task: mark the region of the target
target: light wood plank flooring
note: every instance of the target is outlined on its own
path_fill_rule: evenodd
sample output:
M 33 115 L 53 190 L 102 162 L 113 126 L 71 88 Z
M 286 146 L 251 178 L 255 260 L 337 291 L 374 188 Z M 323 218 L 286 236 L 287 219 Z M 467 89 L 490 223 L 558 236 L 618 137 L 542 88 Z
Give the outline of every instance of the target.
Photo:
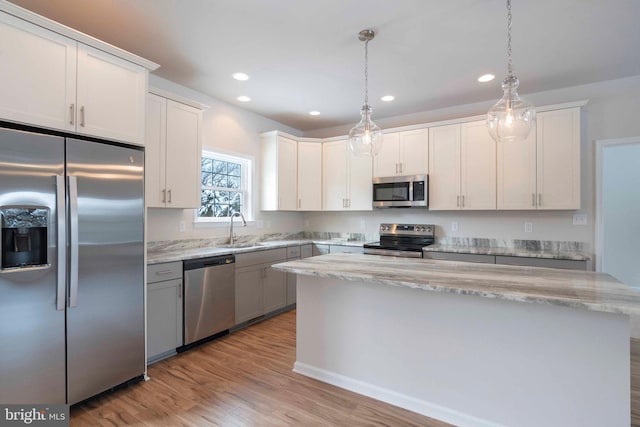
M 442 427 L 446 424 L 291 372 L 295 357 L 295 311 L 291 311 L 149 367 L 150 381 L 139 383 L 74 406 L 71 411 L 71 426 L 95 425 L 110 426 L 130 425 L 137 426 L 267 426 L 293 425 L 316 426 L 324 425 L 339 426 L 409 426 Z M 640 340 L 631 339 L 631 408 L 632 426 L 640 427 Z

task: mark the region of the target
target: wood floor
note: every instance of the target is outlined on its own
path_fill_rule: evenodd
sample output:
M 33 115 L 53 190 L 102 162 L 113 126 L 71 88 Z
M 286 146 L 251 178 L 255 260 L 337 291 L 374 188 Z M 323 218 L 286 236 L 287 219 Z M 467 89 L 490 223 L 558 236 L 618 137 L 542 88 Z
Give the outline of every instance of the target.
M 71 426 L 99 425 L 106 426 L 130 425 L 135 426 L 270 426 L 293 425 L 316 426 L 409 426 L 442 427 L 446 424 L 291 372 L 295 357 L 295 310 L 281 315 L 148 367 L 151 381 L 138 383 L 75 406 L 71 409 Z M 640 340 L 631 340 L 631 408 L 632 426 L 640 426 Z

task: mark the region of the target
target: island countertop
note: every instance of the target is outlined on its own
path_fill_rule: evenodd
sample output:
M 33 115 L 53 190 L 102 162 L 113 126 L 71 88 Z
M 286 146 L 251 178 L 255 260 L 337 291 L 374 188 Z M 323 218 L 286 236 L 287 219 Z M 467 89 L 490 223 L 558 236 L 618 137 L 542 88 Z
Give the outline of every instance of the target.
M 273 268 L 287 272 L 352 281 L 363 281 L 377 284 L 415 288 L 430 291 L 474 295 L 488 298 L 580 308 L 596 311 L 640 316 L 640 292 L 620 282 L 608 274 L 560 269 L 472 263 L 424 259 L 401 258 L 358 254 L 328 254 L 274 265 Z

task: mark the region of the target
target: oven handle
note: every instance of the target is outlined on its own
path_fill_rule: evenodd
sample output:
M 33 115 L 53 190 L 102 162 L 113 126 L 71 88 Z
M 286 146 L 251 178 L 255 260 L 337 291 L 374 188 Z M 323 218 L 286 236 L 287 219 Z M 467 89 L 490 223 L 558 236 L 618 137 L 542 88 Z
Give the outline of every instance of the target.
M 408 258 L 423 258 L 422 251 L 410 251 L 394 250 L 382 249 L 364 248 L 364 254 L 378 255 L 399 257 Z

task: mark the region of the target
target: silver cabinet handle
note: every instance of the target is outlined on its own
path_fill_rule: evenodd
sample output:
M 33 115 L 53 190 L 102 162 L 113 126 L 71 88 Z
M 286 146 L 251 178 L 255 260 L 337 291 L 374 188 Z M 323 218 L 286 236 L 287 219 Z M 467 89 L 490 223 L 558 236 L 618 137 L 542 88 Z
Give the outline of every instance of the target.
M 351 206 L 351 201 L 349 197 L 347 200 L 346 198 L 347 204 L 347 206 L 345 207 L 350 208 Z
M 460 197 L 458 194 L 457 199 L 457 207 L 460 207 Z
M 402 174 L 403 172 L 403 163 L 399 163 L 399 173 Z
M 182 288 L 183 286 L 181 282 L 178 287 L 178 298 L 181 299 L 182 297 Z
M 396 174 L 400 173 L 398 171 L 398 163 L 396 163 L 395 166 L 395 172 Z
M 75 113 L 75 106 L 72 102 L 72 104 L 70 104 L 70 119 L 69 123 L 70 125 L 74 125 Z
M 542 206 L 542 194 L 540 193 L 538 193 L 538 206 Z
M 171 203 L 172 201 L 172 191 L 170 188 L 168 191 L 168 203 Z
M 465 204 L 465 196 L 463 195 L 461 197 L 461 201 L 462 203 L 461 204 L 463 208 Z
M 162 270 L 164 271 L 159 271 L 155 272 L 155 275 L 158 276 L 163 276 L 168 275 L 172 273 L 172 270 Z
M 535 193 L 532 193 L 532 207 L 535 207 L 536 205 L 536 200 Z
M 162 192 L 163 196 L 162 197 L 162 203 L 166 203 L 166 189 L 163 189 Z
M 77 179 L 75 176 L 68 176 L 69 196 L 70 235 L 70 262 L 69 285 L 69 307 L 72 308 L 77 306 L 78 300 L 78 272 L 79 260 L 78 213 L 78 202 Z
M 83 127 L 85 126 L 85 108 L 83 105 L 80 109 L 80 126 Z
M 299 199 L 298 202 L 298 207 L 300 210 L 301 206 L 301 199 Z
M 65 268 L 66 264 L 66 231 L 65 204 L 65 180 L 63 175 L 56 175 L 56 207 L 57 229 L 57 267 L 56 308 L 59 311 L 64 311 L 66 303 L 66 272 Z

